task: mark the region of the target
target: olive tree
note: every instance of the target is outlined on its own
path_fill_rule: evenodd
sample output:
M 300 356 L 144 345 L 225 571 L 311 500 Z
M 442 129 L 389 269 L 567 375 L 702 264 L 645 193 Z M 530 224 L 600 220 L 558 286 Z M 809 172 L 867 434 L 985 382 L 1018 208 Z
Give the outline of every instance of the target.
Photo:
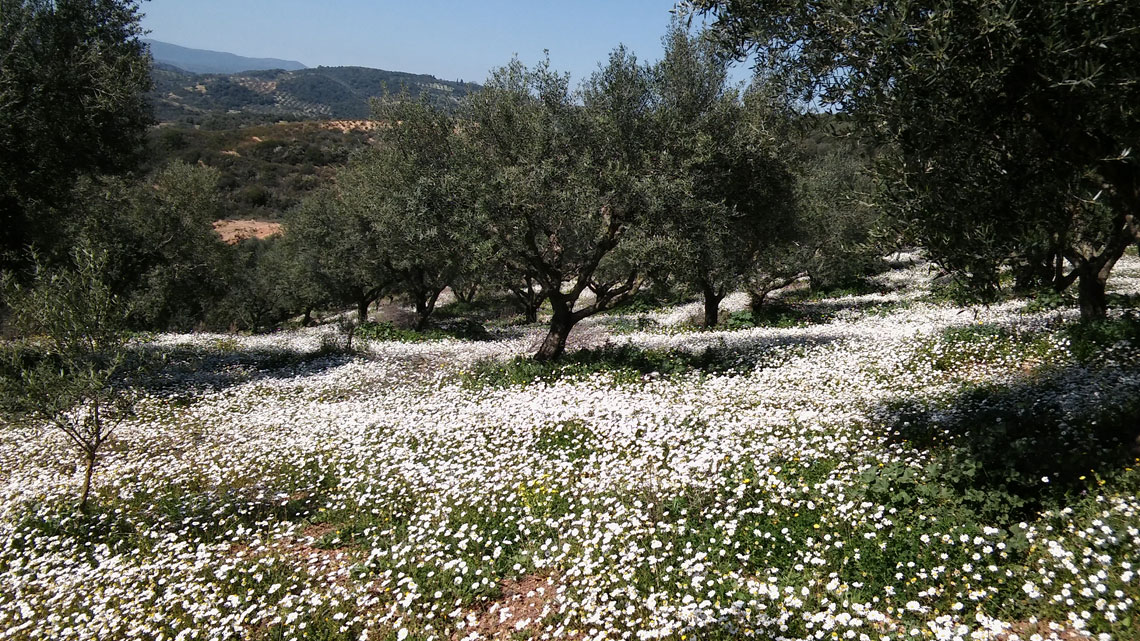
M 1140 134 L 1140 39 L 1134 26 L 1140 23 L 1140 6 L 1133 2 L 1096 2 L 988 0 L 855 0 L 760 0 L 749 4 L 726 0 L 690 0 L 684 5 L 716 16 L 712 27 L 727 50 L 735 54 L 757 53 L 759 64 L 775 71 L 823 104 L 852 115 L 881 146 L 879 176 L 886 207 L 933 256 L 981 292 L 997 285 L 999 265 L 1039 261 L 1054 248 L 1064 260 L 1055 263 L 1060 288 L 1077 281 L 1082 318 L 1097 318 L 1106 314 L 1105 282 L 1125 249 L 1140 238 L 1140 163 L 1132 149 Z
M 379 146 L 374 152 L 356 159 L 338 178 L 338 192 L 343 206 L 367 219 L 377 258 L 391 279 L 391 292 L 406 295 L 414 305 L 417 318 L 416 330 L 424 330 L 444 288 L 475 275 L 483 252 L 484 236 L 472 223 L 473 198 L 471 192 L 473 170 L 456 117 L 424 100 L 414 101 L 406 99 L 374 104 L 374 115 L 386 125 L 379 130 Z
M 136 0 L 6 0 L 0 4 L 0 260 L 9 265 L 27 263 L 19 256 L 30 244 L 55 253 L 66 263 L 67 245 L 59 235 L 60 220 L 82 213 L 84 209 L 66 206 L 72 182 L 81 174 L 117 172 L 132 166 L 152 117 L 146 93 L 151 88 L 150 59 L 142 34 Z
M 530 70 L 517 61 L 494 72 L 483 88 L 466 101 L 467 130 L 484 173 L 479 203 L 483 228 L 493 242 L 496 257 L 520 282 L 530 278 L 537 283 L 552 309 L 549 331 L 535 357 L 540 360 L 557 359 L 563 352 L 570 332 L 578 321 L 611 307 L 637 291 L 643 274 L 641 259 L 654 243 L 649 223 L 660 208 L 660 184 L 665 178 L 654 163 L 655 132 L 651 118 L 652 94 L 648 70 L 624 49 L 619 49 L 576 93 L 570 89 L 568 76 L 554 72 L 546 62 Z
M 745 96 L 729 85 L 726 60 L 718 56 L 713 41 L 691 34 L 676 20 L 664 39 L 665 55 L 653 68 L 654 86 L 661 137 L 676 183 L 670 191 L 663 218 L 673 240 L 674 259 L 668 271 L 701 292 L 704 303 L 704 325 L 710 327 L 717 325 L 719 305 L 727 293 L 742 285 L 761 259 L 781 250 L 794 237 L 796 212 L 793 187 L 791 138 L 786 124 L 792 116 L 791 110 L 759 82 Z
M 801 262 L 801 269 L 809 277 L 812 289 L 854 285 L 863 280 L 879 266 L 889 246 L 889 235 L 879 219 L 878 210 L 871 205 L 873 186 L 869 173 L 868 159 L 853 145 L 846 144 L 803 159 L 799 165 L 797 182 L 798 224 L 803 232 L 801 246 L 807 251 Z
M 67 438 L 81 452 L 85 464 L 79 509 L 86 512 L 97 459 L 121 422 L 132 413 L 133 395 L 125 383 L 129 369 L 125 306 L 106 283 L 107 253 L 82 244 L 72 252 L 73 264 L 65 268 L 38 268 L 30 286 L 16 285 L 9 276 L 4 280 L 11 305 L 11 323 L 23 339 L 22 344 L 6 345 L 0 380 L 0 409 L 8 419 L 48 425 Z
M 229 251 L 211 225 L 220 215 L 216 169 L 176 161 L 143 178 L 91 177 L 79 181 L 74 200 L 83 203 L 83 211 L 61 230 L 65 235 L 107 251 L 106 281 L 114 293 L 130 301 L 132 326 L 160 329 L 191 330 L 205 318 L 224 291 L 225 282 L 231 276 Z
M 304 305 L 317 305 L 324 302 L 354 305 L 359 323 L 366 321 L 369 306 L 382 296 L 391 283 L 392 276 L 384 264 L 379 249 L 383 239 L 378 238 L 367 210 L 351 199 L 343 198 L 338 184 L 315 191 L 285 215 L 284 241 L 298 272 L 292 275 L 299 279 L 298 293 L 309 293 Z

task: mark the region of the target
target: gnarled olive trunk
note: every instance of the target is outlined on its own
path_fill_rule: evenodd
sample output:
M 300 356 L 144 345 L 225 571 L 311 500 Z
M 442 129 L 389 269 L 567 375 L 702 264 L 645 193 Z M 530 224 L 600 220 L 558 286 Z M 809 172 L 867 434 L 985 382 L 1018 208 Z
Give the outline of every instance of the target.
M 758 318 L 763 312 L 764 305 L 771 290 L 765 289 L 760 289 L 762 290 L 749 292 L 749 308 L 751 313 L 754 318 Z
M 1116 223 L 1117 227 L 1116 233 L 1096 256 L 1078 255 L 1069 259 L 1076 264 L 1075 269 L 1066 280 L 1071 283 L 1071 278 L 1076 277 L 1078 289 L 1078 303 L 1083 321 L 1102 319 L 1107 313 L 1106 283 L 1115 265 L 1130 245 L 1135 244 L 1140 236 L 1132 222 L 1131 216 L 1120 215 Z
M 1057 257 L 1060 253 L 1057 249 L 1031 256 L 1024 264 L 1019 265 L 1014 268 L 1014 291 L 1022 294 L 1030 292 L 1037 288 L 1048 286 L 1056 287 L 1056 281 L 1058 277 Z
M 538 320 L 538 314 L 543 302 L 546 298 L 546 294 L 539 290 L 531 277 L 526 278 L 526 287 L 516 286 L 509 287 L 509 291 L 514 296 L 519 307 L 522 312 L 527 323 L 536 323 Z
M 427 326 L 429 320 L 434 311 L 438 299 L 444 288 L 435 289 L 419 291 L 414 293 L 414 301 L 416 313 L 418 318 L 415 327 L 416 332 L 422 332 Z
M 456 299 L 461 302 L 468 304 L 473 303 L 478 292 L 479 285 L 476 283 L 465 286 L 452 286 L 452 291 Z
M 558 358 L 564 353 L 568 337 L 576 321 L 574 315 L 566 305 L 556 303 L 547 335 L 535 356 L 535 360 L 542 362 L 552 361 Z
M 541 303 L 538 304 L 524 304 L 524 317 L 527 324 L 538 323 L 538 313 Z
M 1093 267 L 1083 267 L 1078 270 L 1078 302 L 1082 321 L 1096 320 L 1105 318 L 1107 311 L 1106 285 L 1107 277 L 1104 270 L 1098 270 Z
M 708 283 L 702 283 L 701 287 L 703 296 L 704 308 L 704 326 L 707 328 L 715 327 L 718 323 L 720 303 L 726 294 L 723 289 L 719 290 Z

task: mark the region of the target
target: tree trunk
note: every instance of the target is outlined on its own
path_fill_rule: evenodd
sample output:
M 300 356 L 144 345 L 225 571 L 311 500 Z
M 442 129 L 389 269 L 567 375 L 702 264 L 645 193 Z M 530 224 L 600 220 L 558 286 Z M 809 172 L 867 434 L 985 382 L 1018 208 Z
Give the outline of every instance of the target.
M 554 304 L 554 313 L 551 320 L 549 331 L 540 348 L 535 355 L 535 361 L 546 362 L 558 359 L 564 353 L 567 340 L 574 323 L 573 315 L 565 305 Z
M 763 306 L 767 296 L 771 292 L 767 288 L 759 291 L 753 291 L 749 293 L 749 303 L 750 311 L 754 319 L 758 319 L 762 313 Z
M 368 316 L 368 308 L 371 302 L 367 298 L 357 301 L 357 319 L 360 324 L 366 323 Z
M 415 331 L 420 332 L 426 327 L 428 317 L 430 314 L 428 307 L 423 297 L 419 293 L 415 294 L 414 306 L 417 319 L 414 329 Z
M 312 314 L 313 308 L 309 306 L 305 308 L 302 320 L 302 327 L 310 327 L 313 325 Z
M 527 323 L 536 323 L 538 320 L 538 313 L 546 296 L 535 291 L 533 286 L 528 286 L 525 290 L 518 288 L 511 288 L 510 290 L 523 314 Z
M 1103 270 L 1098 270 L 1090 266 L 1083 266 L 1080 270 L 1078 276 L 1078 300 L 1082 321 L 1098 320 L 1105 318 L 1107 311 L 1106 284 L 1107 277 L 1102 277 Z
M 1052 257 L 1053 271 L 1051 282 L 1054 292 L 1060 294 L 1067 288 L 1070 283 L 1066 281 L 1064 272 L 1065 260 L 1063 250 L 1057 250 Z
M 466 287 L 461 286 L 452 288 L 453 293 L 458 301 L 467 304 L 473 303 L 478 291 L 478 284 L 473 284 Z
M 95 464 L 95 453 L 87 454 L 87 460 L 84 483 L 82 491 L 81 500 L 79 506 L 79 511 L 84 514 L 87 514 L 87 507 Z
M 703 284 L 702 290 L 704 305 L 704 326 L 707 328 L 717 327 L 719 314 L 719 305 L 724 296 L 724 292 L 719 292 L 713 287 L 707 284 Z
M 1014 291 L 1018 293 L 1023 294 L 1053 283 L 1056 272 L 1054 259 L 1055 251 L 1033 259 L 1015 269 L 1015 276 Z
M 414 331 L 421 332 L 426 328 L 442 289 L 429 291 L 419 292 L 415 293 L 415 307 L 418 318 Z

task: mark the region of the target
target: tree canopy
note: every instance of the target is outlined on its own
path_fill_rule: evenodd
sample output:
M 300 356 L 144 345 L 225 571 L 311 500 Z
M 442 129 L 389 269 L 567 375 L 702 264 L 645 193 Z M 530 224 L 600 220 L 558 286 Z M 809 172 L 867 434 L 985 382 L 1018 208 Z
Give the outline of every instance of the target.
M 16 264 L 27 245 L 38 244 L 50 251 L 63 200 L 70 192 L 70 183 L 81 173 L 116 172 L 132 164 L 151 119 L 146 93 L 151 85 L 149 53 L 139 37 L 142 33 L 136 0 L 13 0 L 0 3 L 0 247 L 5 265 Z
M 533 277 L 552 306 L 551 329 L 537 355 L 541 359 L 557 358 L 563 351 L 570 331 L 578 321 L 605 309 L 638 290 L 643 270 L 634 253 L 648 251 L 652 244 L 646 223 L 660 207 L 662 173 L 655 168 L 659 157 L 652 152 L 657 142 L 650 114 L 653 98 L 648 70 L 628 51 L 620 47 L 576 93 L 570 89 L 568 77 L 551 70 L 547 62 L 529 70 L 517 61 L 495 72 L 482 90 L 469 98 L 467 105 L 470 133 L 485 175 L 479 207 L 501 263 L 520 280 Z M 589 302 L 581 304 L 587 290 L 591 295 Z
M 755 2 L 696 0 L 689 7 L 715 15 L 713 30 L 733 55 L 756 54 L 761 65 L 822 104 L 852 114 L 879 145 L 883 201 L 935 258 L 970 283 L 975 291 L 991 291 L 998 284 L 998 266 L 1045 261 L 1054 267 L 1053 283 L 1061 288 L 1078 279 L 1082 314 L 1087 319 L 1105 314 L 1104 283 L 1126 246 L 1140 238 L 1140 165 L 1131 150 L 1140 132 L 1140 72 L 1134 63 L 1140 53 L 1140 6 L 1130 1 L 1079 3 L 1056 0 L 1028 3 L 1005 0 L 940 0 L 876 2 L 869 0 L 762 0 Z
M 756 83 L 744 96 L 728 83 L 727 62 L 718 56 L 713 42 L 692 34 L 679 22 L 674 22 L 664 39 L 665 55 L 653 68 L 661 140 L 676 184 L 669 197 L 663 221 L 671 236 L 674 257 L 667 271 L 700 292 L 705 302 L 705 326 L 717 325 L 719 304 L 726 294 L 745 283 L 760 254 L 773 253 L 777 246 L 796 237 L 790 136 L 771 123 L 791 121 L 788 106 L 767 93 L 763 82 Z

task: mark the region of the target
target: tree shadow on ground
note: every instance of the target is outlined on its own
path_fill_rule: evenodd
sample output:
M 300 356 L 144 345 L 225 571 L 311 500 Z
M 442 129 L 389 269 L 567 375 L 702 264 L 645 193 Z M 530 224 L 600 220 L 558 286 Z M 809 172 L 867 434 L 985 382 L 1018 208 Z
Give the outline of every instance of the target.
M 953 517 L 1006 526 L 1031 519 L 1044 510 L 1059 509 L 1092 489 L 1136 468 L 1140 430 L 1140 367 L 1099 367 L 1073 366 L 1054 370 L 1008 385 L 986 385 L 964 390 L 950 399 L 932 403 L 917 399 L 895 399 L 877 409 L 889 441 L 931 452 L 931 461 L 920 474 L 905 464 L 888 464 L 866 476 L 871 497 L 902 509 L 915 508 L 947 510 Z
M 288 379 L 315 375 L 330 369 L 344 365 L 354 358 L 352 354 L 342 351 L 326 349 L 306 350 L 292 348 L 248 347 L 232 347 L 224 349 L 206 349 L 199 347 L 169 346 L 146 344 L 134 349 L 134 357 L 137 361 L 130 385 L 138 390 L 151 394 L 165 394 L 192 395 L 220 391 L 236 385 L 264 379 Z
M 854 314 L 870 314 L 885 315 L 906 307 L 911 301 L 884 298 L 885 292 L 877 291 L 856 297 L 818 299 L 789 297 L 767 301 L 758 309 L 747 309 L 727 312 L 722 311 L 719 324 L 713 327 L 694 327 L 703 311 L 694 306 L 690 319 L 680 327 L 688 331 L 718 332 L 754 329 L 791 329 L 827 325 Z M 666 329 L 660 322 L 644 313 L 609 313 L 601 321 L 617 334 L 662 331 Z
M 613 382 L 620 384 L 643 382 L 697 373 L 712 375 L 746 374 L 756 369 L 779 365 L 786 354 L 778 353 L 771 347 L 787 344 L 786 340 L 775 339 L 764 344 L 754 343 L 745 348 L 712 343 L 702 349 L 690 350 L 644 347 L 629 343 L 609 344 L 570 351 L 557 361 L 541 362 L 527 356 L 519 356 L 509 360 L 489 359 L 479 361 L 461 375 L 464 384 L 470 387 L 501 387 L 539 382 L 553 383 L 563 379 L 579 379 L 595 375 L 608 375 Z M 799 340 L 795 344 L 814 345 L 839 339 L 838 336 L 819 339 Z

